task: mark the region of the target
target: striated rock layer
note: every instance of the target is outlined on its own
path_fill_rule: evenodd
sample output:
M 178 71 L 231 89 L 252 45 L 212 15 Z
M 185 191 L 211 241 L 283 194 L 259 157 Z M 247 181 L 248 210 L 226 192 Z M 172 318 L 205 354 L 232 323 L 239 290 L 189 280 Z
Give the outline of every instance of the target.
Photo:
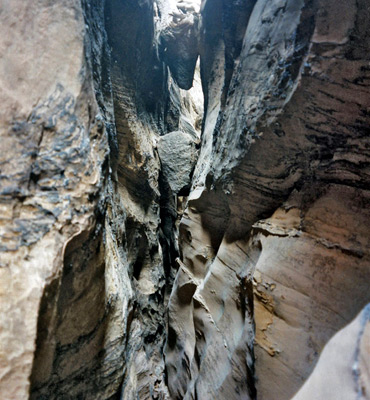
M 53 367 L 58 369 L 56 380 L 77 376 L 85 367 L 91 377 L 94 366 L 104 364 L 105 355 L 99 355 L 99 348 L 104 340 L 104 327 L 112 314 L 107 312 L 104 287 L 105 259 L 98 256 L 92 268 L 90 261 L 89 246 L 98 252 L 102 244 L 103 205 L 106 181 L 107 137 L 103 126 L 99 120 L 99 108 L 95 98 L 91 72 L 84 51 L 86 31 L 81 5 L 65 0 L 52 5 L 39 1 L 28 3 L 20 1 L 2 2 L 1 9 L 1 114 L 0 119 L 1 141 L 1 270 L 0 330 L 1 352 L 1 397 L 5 399 L 28 399 L 31 372 L 35 380 L 43 382 L 53 373 Z M 71 281 L 70 271 L 77 246 L 81 257 L 76 266 L 76 281 Z M 84 354 L 77 354 L 76 345 L 79 339 L 85 342 Z M 34 368 L 40 359 L 46 360 L 38 371 Z M 68 351 L 71 357 L 68 363 L 63 363 L 63 357 Z M 73 308 L 69 307 L 71 299 L 75 299 Z M 81 358 L 80 363 L 73 360 L 76 356 Z M 36 336 L 38 341 L 38 351 L 36 351 Z
M 257 399 L 261 400 L 369 398 L 369 305 L 370 297 L 369 212 L 370 18 L 368 0 L 203 0 L 199 12 L 189 1 L 151 0 L 61 0 L 57 2 L 11 0 L 0 3 L 0 142 L 0 398 L 5 399 Z
M 369 43 L 366 33 L 370 28 L 367 2 L 301 1 L 208 1 L 203 2 L 200 30 L 200 46 L 202 81 L 205 97 L 205 111 L 201 149 L 186 210 L 180 224 L 180 249 L 182 262 L 173 289 L 169 306 L 169 336 L 165 353 L 170 393 L 175 398 L 255 398 L 270 400 L 291 399 L 309 375 L 327 341 L 340 329 L 350 322 L 370 300 L 369 235 L 369 154 L 368 150 L 369 102 Z M 308 386 L 303 393 L 310 398 L 310 391 L 314 386 Z M 338 398 L 333 391 L 329 398 Z
M 355 319 L 332 338 L 325 347 L 313 372 L 301 389 L 293 398 L 293 400 L 336 398 L 341 400 L 360 399 L 369 399 L 370 367 L 369 355 L 370 339 L 370 306 L 368 305 Z
M 196 147 L 201 108 L 191 95 L 183 93 L 171 77 L 164 62 L 159 59 L 159 29 L 164 26 L 155 11 L 157 4 L 152 1 L 89 1 L 75 2 L 64 0 L 54 4 L 38 1 L 29 5 L 16 1 L 1 3 L 1 135 L 1 210 L 0 391 L 2 399 L 109 398 L 122 394 L 122 398 L 167 398 L 162 350 L 166 336 L 166 283 L 174 279 L 171 263 L 179 254 L 176 242 L 176 190 L 162 183 L 160 158 L 156 149 L 160 136 L 179 129 L 189 136 L 187 144 L 192 148 Z M 190 169 L 185 186 L 189 186 Z

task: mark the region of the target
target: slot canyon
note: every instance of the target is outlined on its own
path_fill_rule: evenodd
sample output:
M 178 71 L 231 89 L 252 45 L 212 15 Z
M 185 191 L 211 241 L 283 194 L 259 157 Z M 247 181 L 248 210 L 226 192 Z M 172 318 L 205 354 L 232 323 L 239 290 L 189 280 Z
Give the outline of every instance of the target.
M 0 0 L 0 400 L 370 400 L 370 0 Z

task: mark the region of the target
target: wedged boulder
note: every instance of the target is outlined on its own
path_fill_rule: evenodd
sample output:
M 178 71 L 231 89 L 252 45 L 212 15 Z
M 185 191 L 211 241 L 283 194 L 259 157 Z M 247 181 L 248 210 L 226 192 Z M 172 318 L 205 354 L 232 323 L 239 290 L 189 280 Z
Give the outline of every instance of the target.
M 194 73 L 198 56 L 198 14 L 195 12 L 183 12 L 180 10 L 172 12 L 173 22 L 161 32 L 160 41 L 160 51 L 162 58 L 169 67 L 172 74 L 176 82 L 181 89 L 189 90 L 192 86 Z
M 192 174 L 195 165 L 197 153 L 196 143 L 190 135 L 181 131 L 174 131 L 160 138 L 158 145 L 158 151 L 162 166 L 162 174 L 167 181 L 172 191 L 177 194 L 185 190 L 189 189 Z

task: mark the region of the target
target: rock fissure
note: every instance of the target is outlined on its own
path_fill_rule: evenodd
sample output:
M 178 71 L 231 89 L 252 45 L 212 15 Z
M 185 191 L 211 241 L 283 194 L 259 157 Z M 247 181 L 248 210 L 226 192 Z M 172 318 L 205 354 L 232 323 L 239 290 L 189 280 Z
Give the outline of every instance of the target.
M 0 397 L 6 399 L 102 399 L 139 400 L 242 399 L 248 400 L 369 399 L 369 301 L 370 263 L 368 222 L 370 214 L 368 127 L 370 121 L 369 84 L 370 18 L 368 0 L 79 0 L 61 0 L 52 5 L 36 0 L 31 4 L 17 0 L 0 5 L 0 138 Z

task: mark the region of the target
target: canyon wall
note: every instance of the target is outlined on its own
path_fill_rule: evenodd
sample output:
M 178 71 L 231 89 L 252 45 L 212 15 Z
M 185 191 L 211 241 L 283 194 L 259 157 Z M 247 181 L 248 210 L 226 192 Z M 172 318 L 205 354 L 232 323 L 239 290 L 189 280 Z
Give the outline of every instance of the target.
M 202 105 L 180 89 L 159 57 L 160 47 L 159 29 L 167 26 L 163 17 L 172 9 L 150 1 L 127 2 L 121 1 L 64 1 L 54 4 L 42 1 L 25 4 L 19 1 L 1 3 L 1 138 L 1 332 L 1 395 L 2 399 L 47 398 L 115 398 L 122 390 L 122 398 L 165 398 L 163 348 L 166 335 L 166 297 L 174 272 L 171 263 L 179 254 L 175 239 L 176 205 L 176 188 L 172 189 L 162 173 L 157 148 L 163 134 L 180 131 L 185 139 L 183 146 L 194 159 L 198 141 Z M 191 170 L 187 163 L 182 175 L 184 190 L 189 186 Z M 161 20 L 156 9 L 164 7 Z M 196 57 L 190 75 L 194 73 Z
M 64 384 L 79 392 L 79 374 L 93 375 L 94 367 L 98 362 L 99 347 L 105 340 L 104 327 L 106 323 L 105 274 L 106 261 L 99 250 L 102 245 L 107 171 L 108 143 L 103 124 L 99 120 L 99 107 L 96 101 L 92 81 L 92 72 L 85 54 L 86 29 L 81 4 L 66 0 L 51 5 L 41 1 L 29 3 L 20 1 L 2 2 L 1 7 L 1 160 L 1 331 L 1 397 L 5 399 L 29 398 L 30 380 L 35 390 L 42 390 L 39 384 L 44 384 L 56 391 L 56 397 Z M 82 362 L 74 362 L 80 356 Z
M 180 246 L 182 261 L 169 304 L 169 336 L 166 351 L 170 392 L 177 398 L 254 398 L 256 389 L 258 399 L 275 400 L 290 399 L 310 374 L 326 342 L 357 315 L 370 299 L 369 236 L 369 154 L 368 150 L 369 118 L 369 15 L 369 2 L 305 1 L 208 1 L 203 3 L 200 33 L 201 74 L 205 98 L 205 109 L 201 148 L 188 204 L 180 225 Z M 330 396 L 316 398 L 339 398 L 337 391 Z
M 245 399 L 369 399 L 369 308 L 370 295 L 369 238 L 370 6 L 368 0 L 203 0 L 200 10 L 184 0 L 178 4 L 165 0 L 73 0 L 23 2 L 2 0 L 0 4 L 0 147 L 0 393 L 2 399 Z

